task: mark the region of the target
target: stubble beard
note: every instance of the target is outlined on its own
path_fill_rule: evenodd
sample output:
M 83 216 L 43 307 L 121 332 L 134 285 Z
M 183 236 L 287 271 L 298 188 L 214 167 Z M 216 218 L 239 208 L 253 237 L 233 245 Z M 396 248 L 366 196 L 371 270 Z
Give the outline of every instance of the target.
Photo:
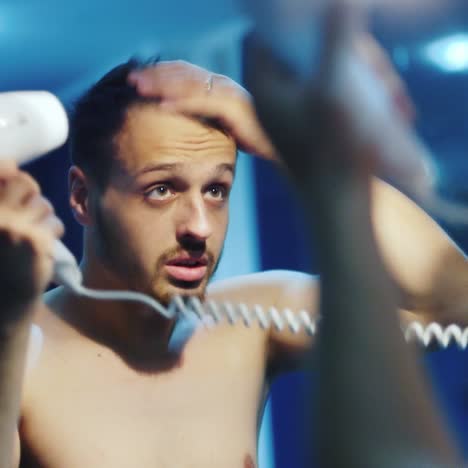
M 140 292 L 151 297 L 166 307 L 170 304 L 176 294 L 185 297 L 197 297 L 201 302 L 205 300 L 208 283 L 218 268 L 222 255 L 222 250 L 217 260 L 212 252 L 208 251 L 203 252 L 207 259 L 207 274 L 199 284 L 186 284 L 171 282 L 164 272 L 164 266 L 167 261 L 186 251 L 182 245 L 172 248 L 161 255 L 157 261 L 152 274 L 148 275 L 129 249 L 123 248 L 126 243 L 121 240 L 125 238 L 116 225 L 105 218 L 101 210 L 97 208 L 96 213 L 95 234 L 97 238 L 96 247 L 96 253 L 100 260 L 112 275 L 117 277 L 120 283 L 127 289 Z

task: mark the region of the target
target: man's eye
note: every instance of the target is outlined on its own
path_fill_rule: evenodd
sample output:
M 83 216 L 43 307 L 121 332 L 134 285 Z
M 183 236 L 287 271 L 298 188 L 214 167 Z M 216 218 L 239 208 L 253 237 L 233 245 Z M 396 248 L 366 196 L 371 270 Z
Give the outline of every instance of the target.
M 224 200 L 228 197 L 229 193 L 229 192 L 228 188 L 222 185 L 213 185 L 208 188 L 207 193 L 212 199 L 219 200 Z
M 161 184 L 152 188 L 151 190 L 147 191 L 145 195 L 148 199 L 155 200 L 164 200 L 169 198 L 173 195 L 173 191 L 171 189 L 168 185 Z

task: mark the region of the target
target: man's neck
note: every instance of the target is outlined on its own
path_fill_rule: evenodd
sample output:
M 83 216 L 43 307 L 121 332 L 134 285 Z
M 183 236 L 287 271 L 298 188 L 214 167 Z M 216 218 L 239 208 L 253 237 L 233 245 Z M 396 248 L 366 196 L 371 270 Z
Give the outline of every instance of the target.
M 54 308 L 60 316 L 83 335 L 112 349 L 130 364 L 136 367 L 151 367 L 162 360 L 168 358 L 168 345 L 176 320 L 168 320 L 143 304 L 123 301 L 99 301 L 77 296 L 69 291 L 61 290 L 56 298 Z M 85 258 L 81 265 L 84 284 L 90 288 L 104 290 L 128 289 L 125 284 L 114 277 L 105 267 L 89 262 Z

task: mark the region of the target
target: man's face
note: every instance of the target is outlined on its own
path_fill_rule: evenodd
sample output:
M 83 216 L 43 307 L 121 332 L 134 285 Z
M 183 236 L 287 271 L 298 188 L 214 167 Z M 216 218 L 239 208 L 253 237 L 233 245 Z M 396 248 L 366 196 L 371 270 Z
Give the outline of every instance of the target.
M 236 147 L 233 140 L 220 131 L 193 119 L 165 112 L 152 103 L 131 107 L 123 128 L 115 140 L 118 149 L 109 183 L 105 191 L 97 200 L 95 212 L 95 226 L 94 233 L 99 258 L 126 286 L 149 294 L 165 304 L 174 294 L 202 296 L 221 254 L 228 222 L 228 199 L 233 181 L 236 158 Z

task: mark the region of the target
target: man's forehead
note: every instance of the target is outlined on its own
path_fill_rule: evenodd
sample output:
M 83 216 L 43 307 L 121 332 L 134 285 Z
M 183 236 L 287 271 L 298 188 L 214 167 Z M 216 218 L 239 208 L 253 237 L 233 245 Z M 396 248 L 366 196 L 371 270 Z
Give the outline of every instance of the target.
M 155 164 L 190 163 L 190 160 L 204 158 L 201 162 L 217 164 L 235 164 L 236 156 L 236 146 L 233 139 L 220 130 L 195 119 L 162 110 L 155 104 L 144 104 L 146 105 L 130 108 L 124 125 L 116 138 L 117 153 L 116 158 L 122 167 L 132 171 L 139 169 L 149 164 Z

